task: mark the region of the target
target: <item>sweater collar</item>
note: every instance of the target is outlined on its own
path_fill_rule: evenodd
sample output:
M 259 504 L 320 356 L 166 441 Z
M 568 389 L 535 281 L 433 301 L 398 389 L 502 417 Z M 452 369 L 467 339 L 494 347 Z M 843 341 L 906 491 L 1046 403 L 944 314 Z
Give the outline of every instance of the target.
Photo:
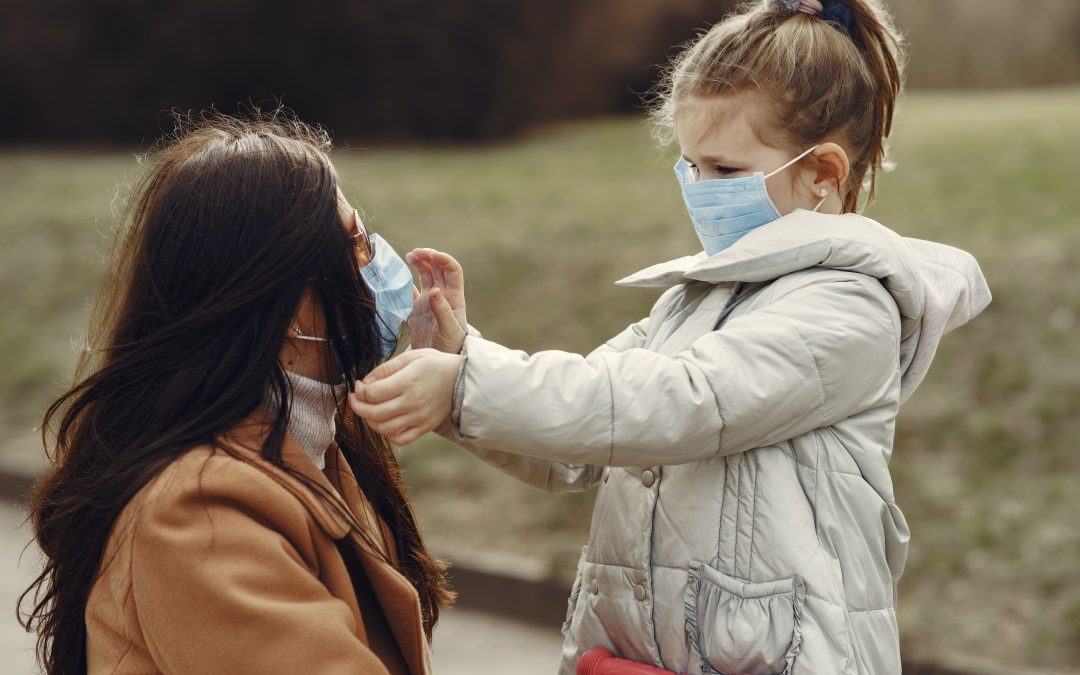
M 338 402 L 344 399 L 347 394 L 347 386 L 344 382 L 336 385 L 326 383 L 285 370 L 285 375 L 288 383 L 290 406 L 287 432 L 295 439 L 312 460 L 318 469 L 322 470 L 325 466 L 325 456 L 327 448 L 334 439 L 336 432 L 335 418 L 338 410 Z M 276 410 L 277 403 L 275 395 L 272 391 L 268 397 L 268 408 L 272 415 Z

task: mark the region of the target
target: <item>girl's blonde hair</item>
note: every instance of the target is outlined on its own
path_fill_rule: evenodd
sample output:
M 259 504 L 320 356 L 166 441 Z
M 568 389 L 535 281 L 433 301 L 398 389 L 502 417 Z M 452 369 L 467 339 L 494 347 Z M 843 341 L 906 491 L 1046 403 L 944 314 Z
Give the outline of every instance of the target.
M 748 4 L 688 44 L 673 60 L 658 88 L 651 115 L 663 140 L 671 141 L 677 106 L 689 98 L 748 91 L 764 93 L 769 104 L 754 125 L 760 140 L 774 146 L 804 149 L 831 139 L 841 144 L 848 153 L 852 171 L 845 186 L 841 186 L 845 212 L 855 212 L 863 186 L 868 190 L 867 203 L 873 198 L 878 170 L 886 167 L 886 144 L 903 78 L 904 44 L 881 0 L 843 0 L 845 20 L 827 20 L 821 16 L 786 9 L 791 2 L 767 0 Z M 827 0 L 827 6 L 842 0 Z

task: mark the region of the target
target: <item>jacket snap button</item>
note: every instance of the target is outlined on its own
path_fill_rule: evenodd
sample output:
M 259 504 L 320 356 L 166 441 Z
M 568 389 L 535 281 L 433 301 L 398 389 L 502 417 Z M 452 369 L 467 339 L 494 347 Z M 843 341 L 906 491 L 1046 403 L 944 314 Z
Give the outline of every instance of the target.
M 645 487 L 650 488 L 654 485 L 656 481 L 656 477 L 655 473 L 650 470 L 645 470 L 642 475 L 642 482 Z
M 590 590 L 593 595 L 597 595 L 599 591 L 598 582 L 595 578 L 591 582 Z
M 639 601 L 645 600 L 646 596 L 646 590 L 643 585 L 639 584 L 635 586 L 634 591 L 635 598 Z

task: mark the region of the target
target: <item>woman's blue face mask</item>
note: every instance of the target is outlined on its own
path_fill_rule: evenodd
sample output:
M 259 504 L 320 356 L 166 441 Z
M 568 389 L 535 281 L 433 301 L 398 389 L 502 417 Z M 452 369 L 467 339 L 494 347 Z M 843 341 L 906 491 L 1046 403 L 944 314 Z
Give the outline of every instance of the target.
M 369 236 L 371 247 L 371 260 L 361 268 L 361 274 L 373 294 L 380 336 L 382 358 L 386 358 L 394 351 L 402 324 L 407 322 L 413 310 L 413 294 L 414 288 L 412 274 L 406 263 L 386 241 L 376 233 Z
M 353 215 L 354 220 L 351 235 L 356 242 L 356 247 L 366 246 L 368 261 L 360 267 L 361 275 L 373 296 L 380 339 L 380 354 L 382 359 L 389 357 L 395 349 L 402 324 L 407 322 L 413 310 L 413 294 L 414 288 L 412 274 L 407 264 L 381 236 L 367 233 L 358 214 L 354 208 Z M 303 335 L 298 327 L 294 325 L 292 338 L 317 342 L 328 342 L 328 338 Z M 342 336 L 347 346 L 350 342 L 350 336 Z
M 767 174 L 759 172 L 747 177 L 714 179 L 701 181 L 695 178 L 691 166 L 684 158 L 680 158 L 674 167 L 688 211 L 699 239 L 708 256 L 714 255 L 726 249 L 748 233 L 781 217 L 768 192 L 765 181 L 788 168 L 815 150 L 819 146 L 814 146 L 781 167 Z M 823 198 L 813 210 L 817 211 L 824 202 Z

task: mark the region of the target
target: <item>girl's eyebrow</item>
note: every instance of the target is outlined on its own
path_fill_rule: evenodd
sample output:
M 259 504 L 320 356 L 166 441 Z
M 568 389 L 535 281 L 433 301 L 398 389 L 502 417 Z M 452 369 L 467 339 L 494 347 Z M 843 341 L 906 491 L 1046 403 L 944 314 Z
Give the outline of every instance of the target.
M 707 155 L 700 158 L 701 163 L 718 165 L 730 167 L 735 166 L 738 162 L 733 162 L 725 158 L 715 155 Z M 685 155 L 682 156 L 687 162 L 694 163 L 691 159 Z

